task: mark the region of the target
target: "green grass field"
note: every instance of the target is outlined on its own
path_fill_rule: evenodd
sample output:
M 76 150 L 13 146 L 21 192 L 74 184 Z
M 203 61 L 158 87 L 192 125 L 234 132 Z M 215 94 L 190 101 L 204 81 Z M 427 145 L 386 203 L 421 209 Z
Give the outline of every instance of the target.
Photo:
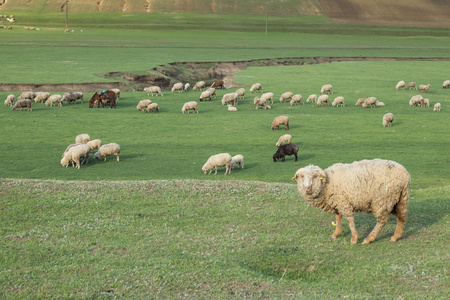
M 122 298 L 276 298 L 359 299 L 363 298 L 442 299 L 449 293 L 448 256 L 450 173 L 448 169 L 449 91 L 441 88 L 450 67 L 450 61 L 405 61 L 343 62 L 300 66 L 254 67 L 234 74 L 234 80 L 244 85 L 248 93 L 238 106 L 239 112 L 229 112 L 219 103 L 222 95 L 235 89 L 219 90 L 217 98 L 207 102 L 199 102 L 199 114 L 181 114 L 183 102 L 199 99 L 199 92 L 176 94 L 164 90 L 164 97 L 152 97 L 160 105 L 160 114 L 136 111 L 136 104 L 148 96 L 143 92 L 123 92 L 116 109 L 89 109 L 86 103 L 52 108 L 33 103 L 33 112 L 13 111 L 4 105 L 0 107 L 0 121 L 4 128 L 0 141 L 0 250 L 0 298 L 76 298 L 99 299 Z M 61 25 L 50 24 L 50 15 L 29 17 L 29 24 L 42 26 L 38 33 L 24 30 L 2 31 L 2 82 L 34 83 L 102 82 L 106 73 L 115 71 L 146 73 L 155 66 L 178 61 L 233 61 L 263 58 L 318 56 L 447 57 L 449 37 L 440 29 L 412 29 L 402 36 L 385 35 L 380 32 L 394 32 L 395 28 L 362 28 L 373 35 L 349 34 L 355 27 L 338 25 L 318 33 L 276 32 L 265 37 L 262 32 L 251 31 L 242 33 L 220 29 L 210 30 L 153 30 L 121 27 L 118 14 L 111 21 L 111 29 L 90 20 L 89 29 L 76 24 L 76 32 L 63 34 Z M 374 243 L 367 245 L 350 245 L 350 230 L 344 221 L 343 236 L 335 241 L 330 240 L 333 217 L 306 205 L 290 179 L 298 168 L 312 163 L 324 168 L 332 164 L 372 158 L 392 159 L 404 165 L 411 174 L 412 180 L 408 217 L 403 238 L 395 243 L 388 242 L 395 228 L 395 219 L 391 219 Z M 80 132 L 107 143 L 115 142 L 121 145 L 121 160 L 93 161 L 77 170 L 60 166 L 61 154 Z M 318 107 L 312 104 L 293 106 L 277 101 L 281 93 L 289 90 L 304 96 L 319 92 L 324 83 L 332 83 L 335 91 L 331 98 L 345 96 L 346 108 Z M 300 147 L 298 162 L 288 156 L 285 162 L 272 162 L 276 141 L 285 131 L 271 131 L 270 124 L 277 115 L 288 115 L 291 121 L 289 133 Z M 223 167 L 217 175 L 204 175 L 200 169 L 210 155 L 223 152 L 245 155 L 245 167 L 225 176 Z M 408 100 L 419 91 L 395 91 L 395 84 L 400 80 L 431 83 L 430 94 L 423 94 L 431 103 L 442 102 L 442 112 L 436 113 L 430 108 L 408 107 Z M 249 88 L 255 81 L 276 95 L 271 110 L 255 110 Z M 375 225 L 373 215 L 356 214 L 359 244 Z M 374 96 L 387 105 L 374 110 L 354 106 L 358 98 Z M 382 128 L 382 117 L 387 112 L 395 113 L 393 128 Z M 79 15 L 86 25 L 89 15 Z M 210 16 L 203 16 L 199 22 L 207 22 Z M 1 92 L 0 98 L 4 100 L 9 93 Z M 222 21 L 236 19 L 221 15 Z M 308 22 L 323 22 L 319 17 Z

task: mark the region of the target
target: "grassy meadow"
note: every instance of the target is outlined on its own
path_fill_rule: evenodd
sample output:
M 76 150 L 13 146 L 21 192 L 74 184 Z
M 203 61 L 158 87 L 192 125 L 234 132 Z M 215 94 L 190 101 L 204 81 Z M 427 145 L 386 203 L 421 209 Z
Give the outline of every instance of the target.
M 449 90 L 442 89 L 442 82 L 447 79 L 450 61 L 421 61 L 403 60 L 343 62 L 300 66 L 252 67 L 234 74 L 234 80 L 247 88 L 246 97 L 237 104 L 238 112 L 230 112 L 219 102 L 223 94 L 237 89 L 220 90 L 212 101 L 200 102 L 196 91 L 179 94 L 164 90 L 164 97 L 149 97 L 142 91 L 123 91 L 116 108 L 88 108 L 89 93 L 85 93 L 85 103 L 54 108 L 34 103 L 32 112 L 16 111 L 0 105 L 0 121 L 4 128 L 0 140 L 0 213 L 0 298 L 74 298 L 101 299 L 124 298 L 236 298 L 440 299 L 449 293 L 448 256 L 450 177 L 447 155 L 450 135 Z M 221 28 L 181 30 L 173 20 L 180 18 L 207 24 L 211 17 L 180 14 L 154 16 L 155 27 L 141 14 L 125 25 L 122 15 L 109 15 L 109 23 L 101 22 L 108 14 L 100 14 L 94 19 L 87 14 L 73 15 L 73 33 L 63 33 L 63 25 L 51 14 L 33 15 L 20 11 L 24 23 L 41 27 L 41 31 L 2 30 L 2 83 L 55 83 L 108 81 L 104 74 L 115 71 L 145 74 L 158 65 L 181 61 L 234 61 L 264 58 L 317 56 L 448 57 L 449 35 L 441 29 L 366 27 L 333 24 L 321 17 L 278 20 L 278 30 L 266 36 L 257 30 L 239 31 L 251 22 L 262 21 L 256 17 L 244 17 L 240 22 L 230 16 L 219 16 L 214 24 L 235 24 L 230 31 Z M 300 197 L 291 178 L 298 168 L 312 163 L 324 168 L 332 164 L 372 158 L 392 159 L 405 166 L 412 176 L 410 205 L 404 235 L 397 243 L 389 243 L 396 221 L 392 217 L 375 242 L 369 245 L 350 245 L 350 230 L 344 221 L 342 237 L 331 242 L 333 217 L 307 205 Z M 108 143 L 115 142 L 121 145 L 120 163 L 110 156 L 106 162 L 93 160 L 77 169 L 60 166 L 61 154 L 80 132 Z M 333 83 L 334 94 L 329 97 L 345 96 L 346 107 L 318 107 L 313 104 L 294 106 L 277 101 L 282 92 L 290 91 L 304 95 L 319 94 L 324 83 Z M 200 169 L 210 155 L 222 152 L 245 155 L 245 168 L 224 176 L 224 168 L 219 168 L 218 174 L 204 175 Z M 420 84 L 431 83 L 429 108 L 409 107 L 408 100 L 419 91 L 394 90 L 399 79 Z M 298 162 L 288 156 L 285 162 L 272 162 L 278 136 L 289 132 L 300 148 Z M 261 82 L 264 91 L 276 94 L 271 110 L 255 110 L 249 88 L 253 82 Z M 357 213 L 356 220 L 360 243 L 376 223 L 371 215 Z M 136 110 L 137 103 L 147 97 L 158 103 L 161 112 L 148 114 Z M 365 109 L 354 105 L 358 98 L 375 96 L 387 106 Z M 271 131 L 270 124 L 277 115 L 289 115 L 291 129 Z M 199 102 L 199 114 L 181 114 L 182 103 L 194 100 Z M 387 111 L 395 115 L 393 127 L 382 128 L 382 117 Z M 440 113 L 433 112 L 432 107 L 437 101 L 443 105 Z M 301 26 L 314 29 L 314 33 L 300 31 Z M 0 91 L 0 98 L 4 100 L 9 93 Z

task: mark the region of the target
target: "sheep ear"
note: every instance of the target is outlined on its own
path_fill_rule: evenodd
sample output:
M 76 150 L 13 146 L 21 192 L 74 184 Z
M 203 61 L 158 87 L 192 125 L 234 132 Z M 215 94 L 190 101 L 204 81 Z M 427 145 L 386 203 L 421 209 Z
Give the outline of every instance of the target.
M 322 169 L 318 168 L 315 170 L 319 173 L 320 177 L 320 180 L 325 182 L 327 178 L 327 175 L 326 174 Z
M 292 181 L 296 181 L 298 178 L 300 173 L 304 171 L 302 170 L 305 168 L 300 168 L 302 169 L 298 169 L 295 174 L 293 178 L 292 177 Z

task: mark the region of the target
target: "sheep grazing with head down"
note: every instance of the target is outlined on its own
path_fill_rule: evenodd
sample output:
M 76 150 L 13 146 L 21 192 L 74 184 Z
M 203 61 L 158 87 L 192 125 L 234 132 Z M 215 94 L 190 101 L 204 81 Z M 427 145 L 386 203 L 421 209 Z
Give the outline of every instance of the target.
M 231 161 L 230 163 L 230 167 L 231 169 L 235 169 L 236 166 L 241 167 L 243 170 L 244 168 L 244 156 L 240 154 L 233 156 Z
M 366 98 L 359 98 L 356 103 L 355 106 L 359 106 L 363 104 L 365 102 Z
M 5 106 L 13 106 L 15 102 L 16 98 L 15 95 L 11 94 L 10 95 L 9 94 L 4 102 Z
M 430 107 L 430 102 L 428 98 L 424 98 L 424 103 L 425 107 Z
M 358 236 L 353 217 L 355 212 L 363 212 L 372 213 L 377 220 L 377 224 L 370 234 L 364 239 L 363 244 L 371 243 L 377 236 L 389 219 L 389 213 L 397 216 L 397 227 L 390 241 L 395 241 L 401 237 L 406 218 L 410 183 L 410 175 L 404 167 L 396 162 L 387 160 L 375 159 L 355 162 L 351 164 L 335 164 L 324 170 L 313 164 L 297 170 L 293 178 L 298 184 L 298 190 L 306 202 L 331 214 L 336 214 L 336 228 L 332 238 L 337 238 L 341 233 L 341 225 L 342 215 L 346 218 L 351 230 L 351 244 L 357 244 Z
M 191 88 L 190 83 L 186 83 L 184 86 L 184 91 L 186 92 L 190 90 Z
M 340 96 L 338 97 L 337 97 L 333 100 L 332 105 L 334 107 L 339 107 L 340 104 L 342 106 L 340 107 L 345 107 L 344 97 Z
M 279 102 L 280 100 L 280 103 L 284 102 L 288 100 L 291 100 L 294 94 L 292 92 L 288 91 L 289 92 L 284 92 L 280 97 Z
M 115 155 L 116 157 L 116 161 L 119 162 L 120 147 L 118 144 L 114 143 L 108 143 L 110 144 L 102 145 L 94 155 L 94 159 L 100 159 L 104 158 L 104 161 L 106 161 L 106 157 Z
M 315 104 L 317 101 L 317 96 L 316 94 L 312 94 L 310 95 L 309 95 L 306 101 L 306 103 L 314 102 Z
M 327 85 L 323 85 L 321 89 L 321 94 L 324 94 L 329 93 L 333 94 L 332 87 L 332 85 L 330 84 L 325 84 Z
M 323 95 L 319 96 L 318 100 L 317 101 L 317 106 L 321 106 L 326 103 L 326 106 L 329 106 L 329 99 L 328 95 L 324 94 L 326 95 Z
M 238 98 L 240 99 L 244 99 L 245 97 L 245 88 L 240 88 L 236 90 L 237 95 L 238 93 Z
M 75 143 L 83 144 L 87 144 L 90 140 L 90 136 L 87 134 L 80 134 L 78 135 L 77 135 L 75 139 Z
M 182 108 L 182 112 L 183 114 L 187 112 L 189 115 L 189 110 L 193 110 L 195 112 L 193 113 L 198 113 L 198 105 L 196 101 L 190 101 L 185 103 Z
M 272 92 L 268 92 L 263 94 L 262 93 L 261 98 L 266 99 L 267 103 L 273 103 L 273 99 L 274 95 Z
M 290 103 L 291 106 L 299 104 L 300 102 L 304 105 L 303 99 L 302 95 L 298 94 L 294 95 L 293 95 L 291 100 Z
M 204 101 L 208 100 L 211 101 L 211 94 L 210 92 L 206 90 L 207 91 L 203 91 L 200 96 L 199 99 L 201 101 L 206 100 Z
M 31 104 L 31 100 L 29 99 L 20 99 L 22 100 L 18 100 L 12 107 L 12 110 L 16 110 L 18 107 L 21 112 L 22 108 L 25 108 L 26 106 L 27 110 L 28 111 L 32 111 Z
M 262 92 L 262 87 L 260 83 L 256 83 L 252 85 L 250 89 L 251 94 L 252 93 L 257 92 Z
M 225 105 L 233 103 L 233 105 L 237 105 L 238 103 L 238 94 L 235 92 L 231 93 L 228 93 L 223 95 L 223 97 L 221 101 L 222 105 Z
M 67 167 L 69 163 L 72 163 L 72 166 L 76 165 L 78 169 L 80 168 L 80 164 L 84 164 L 83 163 L 89 164 L 89 154 L 91 150 L 90 146 L 86 144 L 77 144 L 73 145 L 69 145 L 68 150 L 65 151 L 61 160 L 61 165 L 65 167 Z M 81 159 L 81 163 L 80 162 Z
M 393 122 L 394 116 L 392 113 L 388 113 L 383 116 L 383 122 L 382 120 L 383 127 L 389 126 L 390 127 L 391 127 Z
M 267 103 L 266 99 L 262 98 L 255 97 L 254 99 L 254 103 L 256 110 L 261 106 L 263 108 L 265 107 Z
M 147 95 L 150 96 L 150 93 L 152 97 L 155 93 L 157 97 L 159 95 L 163 96 L 163 94 L 160 87 L 156 86 L 152 86 L 144 88 L 144 91 L 147 92 Z
M 206 90 L 207 91 L 210 93 L 210 96 L 216 98 L 216 89 L 211 87 Z
M 35 95 L 34 102 L 37 103 L 45 102 L 50 97 L 50 93 L 48 92 L 37 92 Z
M 431 86 L 431 84 L 426 84 L 428 85 L 422 84 L 420 85 L 419 86 L 419 92 L 424 91 L 428 93 L 429 90 Z
M 194 85 L 195 86 L 191 89 L 195 91 L 198 90 L 204 90 L 206 86 L 206 83 L 203 81 L 199 81 Z
M 292 155 L 296 156 L 295 157 L 295 161 L 297 161 L 298 157 L 297 156 L 299 148 L 298 145 L 297 145 L 293 143 L 289 143 L 289 144 L 280 145 L 276 152 L 273 156 L 273 161 L 276 162 L 277 160 L 281 160 L 283 163 L 285 160 L 285 156 Z
M 23 92 L 19 95 L 18 100 L 26 99 L 30 99 L 30 100 L 34 99 L 35 95 L 35 93 L 31 91 L 25 91 L 27 92 Z
M 181 83 L 175 83 L 172 88 L 171 91 L 172 93 L 176 92 L 180 93 L 183 92 L 183 84 Z
M 409 82 L 406 87 L 406 91 L 407 90 L 415 88 L 413 89 L 417 90 L 416 83 L 414 82 Z
M 402 80 L 398 82 L 395 88 L 397 89 L 395 90 L 404 89 L 405 87 L 405 81 Z
M 280 124 L 285 126 L 285 130 L 289 130 L 289 117 L 287 116 L 278 116 L 277 118 L 276 116 L 273 122 L 272 121 L 271 128 L 273 132 L 275 129 L 279 129 Z
M 152 103 L 148 105 L 145 111 L 146 113 L 151 112 L 155 111 L 153 112 L 157 113 L 155 112 L 159 112 L 159 105 L 156 103 Z
M 231 170 L 230 166 L 232 158 L 230 154 L 226 153 L 223 153 L 211 156 L 203 166 L 202 170 L 205 175 L 209 169 L 210 170 L 209 174 L 211 174 L 212 170 L 215 169 L 215 174 L 217 174 L 217 167 L 221 167 L 225 166 L 226 168 L 225 175 L 230 174 L 231 174 Z
M 445 89 L 450 87 L 450 80 L 445 80 L 443 83 L 443 88 Z
M 369 97 L 363 102 L 362 107 L 365 108 L 366 108 L 370 106 L 370 108 L 376 108 L 376 104 L 377 100 L 376 97 Z
M 99 139 L 94 139 L 94 140 L 87 142 L 87 144 L 90 148 L 92 153 L 94 153 L 94 149 L 96 148 L 99 149 L 102 145 L 102 141 Z
M 291 143 L 292 137 L 290 134 L 286 134 L 281 136 L 280 137 L 277 142 L 276 145 L 278 147 L 283 144 L 287 144 Z
M 136 109 L 139 110 L 145 111 L 145 110 L 148 106 L 148 105 L 152 103 L 152 100 L 147 99 L 143 99 L 145 100 L 142 100 L 137 104 Z
M 68 151 L 61 160 L 60 162 L 63 167 L 68 167 L 68 166 L 71 162 L 73 167 L 74 167 L 74 163 L 79 170 L 80 168 L 80 153 L 77 151 Z
M 441 110 L 441 103 L 436 103 L 434 106 L 433 111 L 436 112 Z
M 54 94 L 49 97 L 45 103 L 46 106 L 53 106 L 54 103 L 56 105 L 57 102 L 58 106 L 62 106 L 62 100 L 61 102 L 62 96 L 58 94 Z
M 419 95 L 415 95 L 410 99 L 409 104 L 410 107 L 421 106 L 419 107 L 424 107 L 424 100 L 423 96 Z

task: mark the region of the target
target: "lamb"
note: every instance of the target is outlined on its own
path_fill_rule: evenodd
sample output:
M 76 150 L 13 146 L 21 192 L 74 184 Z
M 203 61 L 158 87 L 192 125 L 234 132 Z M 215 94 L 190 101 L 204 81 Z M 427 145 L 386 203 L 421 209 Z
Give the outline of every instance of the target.
M 306 103 L 313 102 L 315 102 L 313 103 L 317 102 L 317 96 L 316 94 L 313 94 L 309 95 L 306 101 Z
M 424 103 L 425 107 L 430 107 L 430 103 L 428 98 L 424 98 Z
M 385 106 L 385 103 L 383 102 L 381 102 L 377 100 L 376 102 L 376 106 Z
M 227 111 L 237 111 L 239 110 L 235 107 L 231 106 L 231 104 L 229 104 L 227 109 L 229 110 Z
M 293 93 L 289 91 L 290 92 L 286 92 L 281 95 L 279 100 L 280 102 L 281 103 L 286 101 L 287 100 L 291 100 L 293 96 Z
M 212 88 L 216 88 L 225 89 L 224 81 L 222 80 L 217 81 L 213 82 L 211 86 Z
M 203 91 L 200 96 L 199 99 L 201 101 L 208 99 L 210 102 L 211 100 L 211 94 L 210 92 L 206 90 L 207 91 Z
M 87 144 L 90 140 L 90 136 L 87 134 L 80 134 L 78 135 L 77 135 L 75 139 L 75 143 L 83 144 Z
M 145 100 L 141 100 L 137 105 L 136 108 L 137 110 L 141 110 L 144 111 L 148 106 L 148 105 L 152 103 L 152 100 L 147 99 L 143 99 Z
M 148 105 L 145 111 L 146 113 L 155 111 L 156 112 L 154 113 L 159 112 L 159 105 L 156 103 L 152 103 Z
M 279 129 L 280 124 L 285 126 L 285 130 L 289 130 L 289 117 L 287 116 L 278 116 L 277 118 L 276 116 L 273 122 L 272 121 L 271 128 L 273 132 L 276 129 L 274 128 Z
M 419 95 L 415 95 L 410 99 L 409 104 L 410 107 L 415 107 L 417 105 L 421 107 L 425 106 L 424 105 L 424 100 L 423 96 Z
M 401 87 L 402 91 L 405 87 L 405 81 L 402 80 L 398 82 L 395 88 L 397 89 L 395 90 L 399 90 Z
M 176 91 L 180 93 L 183 92 L 183 84 L 181 83 L 175 83 L 172 88 L 171 91 L 173 94 Z
M 233 102 L 234 105 L 237 105 L 238 103 L 238 94 L 234 92 L 232 93 L 230 93 L 224 94 L 222 100 L 221 99 L 222 105 L 224 105 Z
M 251 94 L 252 93 L 257 92 L 262 92 L 262 87 L 260 83 L 256 83 L 252 85 L 250 89 Z
M 274 94 L 270 92 L 269 92 L 262 94 L 261 97 L 262 98 L 266 99 L 267 103 L 273 103 L 273 100 Z
M 372 105 L 375 109 L 376 107 L 376 103 L 377 99 L 374 97 L 370 97 L 366 99 L 362 105 L 363 108 L 367 108 L 369 105 L 372 109 Z
M 276 152 L 273 156 L 273 161 L 275 162 L 280 159 L 283 163 L 285 160 L 285 156 L 290 155 L 294 155 L 295 157 L 295 161 L 299 160 L 298 159 L 297 156 L 299 148 L 298 145 L 297 145 L 293 143 L 289 143 L 289 144 L 280 145 Z
M 356 103 L 355 106 L 359 106 L 363 104 L 365 102 L 366 98 L 359 98 Z
M 267 103 L 266 99 L 262 98 L 255 97 L 254 100 L 254 104 L 257 110 L 259 106 L 260 106 L 264 108 L 265 107 Z
M 290 102 L 291 107 L 293 105 L 299 104 L 300 102 L 304 105 L 303 99 L 302 95 L 298 94 L 297 94 L 293 96 Z
M 48 92 L 37 92 L 35 95 L 34 102 L 37 103 L 43 102 L 47 100 L 48 100 L 49 96 L 50 98 L 50 93 Z
M 244 156 L 240 154 L 233 156 L 230 163 L 230 168 L 234 170 L 237 164 L 239 169 L 240 166 L 243 170 L 244 168 Z
M 306 202 L 331 214 L 336 214 L 336 228 L 332 238 L 337 238 L 341 233 L 341 225 L 342 215 L 346 218 L 351 230 L 351 244 L 357 244 L 358 235 L 355 225 L 353 216 L 355 212 L 363 212 L 372 213 L 377 220 L 377 224 L 369 235 L 364 239 L 363 244 L 368 244 L 374 240 L 387 222 L 390 213 L 397 217 L 397 227 L 390 241 L 395 241 L 401 237 L 406 218 L 410 183 L 411 179 L 409 174 L 403 166 L 396 162 L 388 160 L 375 159 L 358 161 L 351 164 L 335 164 L 324 170 L 313 164 L 297 170 L 293 178 L 298 184 L 298 190 Z
M 189 91 L 191 87 L 190 88 L 190 83 L 186 83 L 184 86 L 184 90 L 185 92 Z
M 416 84 L 415 82 L 409 82 L 406 87 L 406 91 L 407 90 L 414 88 L 415 90 L 417 89 Z
M 18 100 L 12 107 L 13 110 L 17 110 L 15 109 L 19 108 L 21 112 L 21 110 L 26 107 L 27 109 L 27 111 L 32 111 L 31 104 L 31 100 L 29 99 L 20 99 L 22 100 Z
M 383 117 L 383 122 L 382 120 L 383 127 L 389 126 L 390 127 L 391 127 L 393 122 L 394 116 L 392 113 L 386 113 Z
M 261 107 L 263 108 L 261 109 L 270 110 L 271 110 L 271 106 L 267 105 L 265 105 Z
M 216 98 L 216 89 L 214 88 L 209 88 L 205 91 L 208 91 L 210 93 L 211 97 L 215 96 L 213 97 Z
M 317 101 L 317 106 L 322 106 L 322 104 L 326 103 L 327 106 L 329 106 L 329 99 L 328 95 L 324 94 L 326 95 L 323 95 L 319 96 L 319 97 Z
M 155 92 L 156 96 L 160 95 L 163 96 L 163 94 L 160 87 L 156 86 L 152 86 L 144 88 L 144 91 L 147 92 L 148 97 L 151 94 L 152 97 Z
M 434 106 L 433 111 L 436 112 L 441 110 L 441 103 L 436 103 Z
M 87 144 L 90 148 L 93 154 L 95 148 L 99 149 L 102 145 L 102 141 L 99 139 L 94 139 L 94 140 L 87 142 Z
M 287 134 L 280 136 L 280 138 L 279 138 L 277 143 L 276 144 L 277 148 L 278 147 L 283 144 L 285 143 L 287 144 L 291 143 L 292 137 L 290 134 Z
M 30 91 L 25 91 L 27 92 L 23 92 L 19 95 L 18 100 L 26 99 L 30 99 L 30 100 L 34 99 L 35 95 L 34 92 Z
M 427 84 L 427 85 L 422 84 L 420 85 L 419 86 L 419 92 L 424 91 L 428 93 L 429 90 L 431 86 L 431 84 Z
M 450 87 L 450 80 L 445 80 L 443 83 L 443 88 L 445 89 Z
M 340 96 L 338 97 L 337 97 L 333 100 L 332 105 L 334 107 L 339 107 L 339 103 L 341 106 L 341 107 L 345 107 L 344 98 L 345 97 Z
M 110 144 L 102 145 L 94 155 L 94 159 L 100 159 L 104 158 L 104 161 L 106 161 L 106 157 L 115 155 L 116 157 L 116 161 L 119 162 L 120 147 L 118 144 L 114 143 L 108 143 Z
M 215 174 L 217 174 L 217 167 L 221 167 L 225 166 L 226 168 L 225 175 L 230 174 L 231 174 L 231 170 L 230 166 L 232 158 L 230 154 L 226 153 L 223 153 L 211 156 L 203 166 L 202 170 L 205 175 L 209 169 L 210 170 L 209 174 L 211 174 L 212 170 L 215 169 Z
M 238 93 L 238 98 L 240 99 L 244 99 L 245 97 L 245 88 L 240 88 L 236 90 L 237 95 Z
M 191 89 L 195 91 L 196 90 L 204 90 L 206 85 L 207 84 L 203 81 L 199 81 L 194 85 L 195 86 Z
M 185 103 L 182 108 L 182 113 L 184 114 L 186 111 L 189 115 L 189 110 L 193 110 L 194 112 L 198 113 L 198 105 L 196 101 L 190 101 Z
M 9 94 L 4 102 L 5 106 L 13 106 L 15 102 L 16 98 L 15 95 L 11 94 L 10 95 Z
M 50 96 L 45 103 L 46 106 L 53 106 L 54 103 L 58 103 L 59 106 L 62 106 L 62 101 L 61 103 L 62 96 L 58 94 L 55 94 Z
M 333 94 L 332 87 L 332 85 L 330 84 L 325 84 L 327 85 L 323 85 L 321 89 L 321 94 L 329 93 Z

